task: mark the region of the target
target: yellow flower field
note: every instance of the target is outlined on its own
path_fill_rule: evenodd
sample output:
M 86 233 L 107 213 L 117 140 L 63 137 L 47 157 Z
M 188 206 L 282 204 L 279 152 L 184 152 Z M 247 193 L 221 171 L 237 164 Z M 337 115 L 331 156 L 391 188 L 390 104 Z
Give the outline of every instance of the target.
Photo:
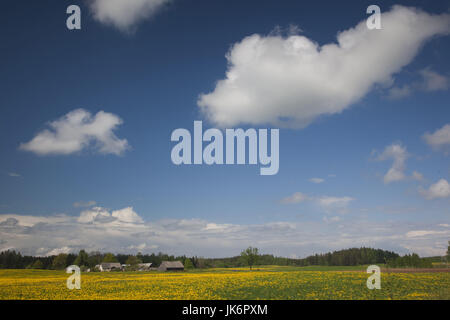
M 362 272 L 334 271 L 308 271 L 290 268 L 274 267 L 250 271 L 243 269 L 214 269 L 176 273 L 143 272 L 81 273 L 81 290 L 69 290 L 66 286 L 66 280 L 69 275 L 62 271 L 34 270 L 0 270 L 0 299 L 148 299 L 306 299 L 450 299 L 450 273 L 400 273 L 382 274 L 381 290 L 368 290 L 365 283 L 369 274 Z

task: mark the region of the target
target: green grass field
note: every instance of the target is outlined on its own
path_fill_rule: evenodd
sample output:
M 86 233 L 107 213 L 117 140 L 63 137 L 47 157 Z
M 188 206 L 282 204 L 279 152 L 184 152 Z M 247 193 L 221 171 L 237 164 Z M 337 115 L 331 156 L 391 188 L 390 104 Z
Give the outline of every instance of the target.
M 130 299 L 251 299 L 403 299 L 450 299 L 450 272 L 418 273 L 382 273 L 381 290 L 369 290 L 366 286 L 368 275 L 363 266 L 355 267 L 293 267 L 265 266 L 255 268 L 251 271 L 247 268 L 214 269 L 196 270 L 175 273 L 139 272 L 81 273 L 81 290 L 69 290 L 66 286 L 66 280 L 69 275 L 62 271 L 36 270 L 0 270 L 0 299 Z

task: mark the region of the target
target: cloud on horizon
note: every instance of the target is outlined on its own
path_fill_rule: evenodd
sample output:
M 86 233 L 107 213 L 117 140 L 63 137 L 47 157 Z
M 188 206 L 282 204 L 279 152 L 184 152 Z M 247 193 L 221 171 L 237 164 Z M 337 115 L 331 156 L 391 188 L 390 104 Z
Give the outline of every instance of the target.
M 89 201 L 85 202 L 83 201 L 79 201 L 74 203 L 73 202 L 73 206 L 77 208 L 82 207 L 91 207 L 96 205 L 96 201 Z
M 300 192 L 297 192 L 292 195 L 281 199 L 280 203 L 283 204 L 294 204 L 303 202 L 310 199 L 309 198 L 307 195 L 306 195 Z
M 332 213 L 344 214 L 348 212 L 347 208 L 352 201 L 356 200 L 355 198 L 347 196 L 340 197 L 323 195 L 322 196 L 308 195 L 301 192 L 295 192 L 295 193 L 280 200 L 280 203 L 285 205 L 288 204 L 296 204 L 306 202 L 311 202 L 317 205 L 323 212 L 327 214 Z M 336 219 L 331 219 L 326 218 L 326 222 L 335 221 L 339 221 Z
M 21 174 L 14 172 L 10 172 L 9 171 L 8 176 L 13 177 L 22 177 Z
M 45 256 L 61 253 L 76 252 L 80 250 L 124 253 L 141 251 L 145 253 L 160 251 L 172 254 L 181 254 L 214 257 L 237 255 L 244 248 L 250 245 L 258 247 L 264 252 L 285 256 L 295 255 L 300 256 L 358 246 L 367 246 L 392 250 L 402 253 L 416 252 L 422 255 L 437 255 L 444 254 L 447 240 L 450 235 L 450 228 L 444 224 L 436 225 L 423 223 L 373 222 L 362 219 L 343 220 L 339 217 L 329 217 L 317 222 L 295 222 L 281 221 L 247 225 L 219 223 L 197 219 L 168 219 L 146 222 L 130 208 L 113 211 L 122 213 L 115 217 L 104 208 L 97 208 L 95 219 L 86 219 L 86 213 L 76 217 L 64 215 L 48 216 L 33 216 L 9 214 L 0 215 L 0 251 L 12 249 L 28 254 Z M 96 219 L 100 215 L 110 219 Z M 131 211 L 133 219 L 128 220 Z
M 218 81 L 213 91 L 199 96 L 198 105 L 207 119 L 219 126 L 225 127 L 240 124 L 270 124 L 283 127 L 304 128 L 320 116 L 338 114 L 345 110 L 360 100 L 378 85 L 385 86 L 392 85 L 394 75 L 411 62 L 426 42 L 436 36 L 450 34 L 450 14 L 432 15 L 418 9 L 399 6 L 394 6 L 391 10 L 382 14 L 383 30 L 368 30 L 365 19 L 353 28 L 337 33 L 337 43 L 329 43 L 321 46 L 316 42 L 304 36 L 298 35 L 281 36 L 272 34 L 267 36 L 256 34 L 249 36 L 234 44 L 226 56 L 228 67 L 225 79 Z M 433 87 L 437 83 L 431 79 Z

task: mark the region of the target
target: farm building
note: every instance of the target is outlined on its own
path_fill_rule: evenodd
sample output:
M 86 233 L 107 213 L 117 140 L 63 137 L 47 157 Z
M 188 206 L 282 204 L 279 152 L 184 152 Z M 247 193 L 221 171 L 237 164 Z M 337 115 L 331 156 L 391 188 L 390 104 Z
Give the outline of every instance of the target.
M 101 263 L 99 266 L 99 270 L 103 272 L 107 271 L 118 270 L 122 270 L 122 265 L 119 263 Z
M 179 261 L 163 261 L 159 267 L 158 266 L 158 271 L 183 271 L 184 269 L 184 265 Z
M 152 263 L 139 263 L 138 266 L 138 271 L 147 271 L 151 270 Z

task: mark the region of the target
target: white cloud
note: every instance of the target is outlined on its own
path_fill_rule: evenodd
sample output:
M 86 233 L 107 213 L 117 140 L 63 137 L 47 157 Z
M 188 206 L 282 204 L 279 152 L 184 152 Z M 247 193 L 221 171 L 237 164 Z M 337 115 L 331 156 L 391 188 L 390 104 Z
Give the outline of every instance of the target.
M 111 216 L 117 218 L 119 221 L 133 223 L 141 223 L 144 221 L 139 216 L 133 209 L 133 207 L 128 207 L 123 209 L 114 211 L 112 212 Z
M 300 192 L 297 192 L 292 195 L 284 198 L 280 201 L 283 204 L 294 204 L 299 203 L 305 201 L 309 199 L 306 195 Z
M 449 146 L 450 146 L 450 124 L 446 124 L 441 128 L 437 130 L 433 133 L 431 134 L 427 132 L 428 133 L 425 133 L 423 137 L 427 144 L 431 146 L 433 149 L 437 150 L 442 147 Z
M 96 205 L 96 201 L 91 201 L 83 202 L 85 201 L 81 201 L 73 203 L 73 206 L 76 207 L 90 207 Z
M 392 100 L 400 99 L 411 95 L 414 90 L 418 90 L 428 92 L 443 90 L 447 90 L 449 86 L 449 82 L 447 77 L 438 73 L 434 71 L 429 68 L 425 68 L 418 72 L 421 77 L 421 81 L 414 82 L 410 85 L 406 84 L 400 87 L 396 86 L 390 88 L 388 94 L 388 98 Z
M 345 196 L 347 197 L 338 197 L 326 196 L 322 196 L 317 199 L 318 204 L 323 207 L 327 209 L 334 208 L 343 208 L 347 207 L 349 203 L 355 199 L 351 197 Z
M 95 150 L 103 154 L 112 154 L 119 155 L 123 153 L 129 146 L 126 139 L 120 139 L 112 132 L 123 122 L 118 116 L 111 113 L 100 111 L 93 117 L 90 112 L 83 109 L 77 109 L 68 113 L 59 119 L 49 123 L 50 129 L 46 129 L 40 132 L 30 141 L 20 145 L 20 149 L 42 155 L 55 155 L 59 154 L 66 155 L 78 152 L 91 146 Z
M 384 178 L 384 183 L 387 184 L 398 181 L 404 180 L 406 177 L 404 173 L 405 167 L 405 163 L 408 156 L 407 149 L 397 142 L 393 144 L 386 147 L 382 154 L 379 155 L 377 159 L 381 161 L 393 159 L 393 163 L 391 167 L 385 175 Z
M 401 87 L 393 87 L 389 89 L 388 98 L 392 100 L 395 100 L 403 98 L 408 96 L 411 95 L 412 91 L 411 87 L 409 85 L 405 85 Z
M 310 178 L 309 181 L 313 183 L 319 184 L 325 181 L 324 179 L 320 178 Z
M 284 198 L 279 202 L 282 204 L 294 204 L 309 201 L 316 203 L 323 210 L 327 213 L 332 213 L 330 212 L 338 213 L 342 214 L 347 213 L 347 208 L 350 202 L 356 199 L 348 196 L 341 197 L 331 196 L 310 196 L 300 192 L 297 192 L 292 195 Z
M 426 230 L 425 230 L 413 230 L 415 231 L 410 231 L 406 233 L 406 236 L 410 238 L 419 237 L 423 237 L 432 235 L 449 234 L 449 232 L 447 231 Z
M 110 212 L 106 209 L 101 207 L 94 207 L 87 210 L 82 211 L 78 219 L 78 223 L 110 223 L 114 222 L 133 223 L 142 223 L 143 221 L 141 217 L 133 210 L 133 207 L 128 207 Z
M 58 255 L 63 253 L 67 254 L 71 252 L 72 251 L 70 247 L 65 246 L 61 248 L 56 248 L 46 253 L 47 256 Z
M 329 223 L 339 222 L 342 219 L 338 216 L 334 216 L 329 218 L 326 216 L 324 216 L 323 219 L 324 222 Z
M 431 185 L 428 190 L 422 189 L 424 188 L 419 188 L 419 191 L 422 196 L 429 200 L 440 198 L 446 198 L 450 197 L 450 184 L 444 179 L 440 179 L 439 181 L 434 184 Z
M 10 217 L 5 220 L 1 222 L 0 221 L 0 226 L 5 227 L 15 227 L 19 222 L 16 218 Z
M 449 86 L 449 83 L 448 78 L 434 71 L 429 68 L 426 68 L 422 70 L 421 69 L 420 74 L 423 78 L 423 82 L 421 86 L 423 91 L 430 91 L 447 90 Z
M 143 251 L 141 250 L 148 249 L 153 250 L 158 248 L 158 245 L 147 245 L 146 243 L 142 243 L 138 245 L 131 245 L 126 248 L 128 249 L 138 251 Z
M 135 28 L 137 24 L 151 17 L 165 5 L 172 0 L 93 0 L 90 4 L 90 8 L 96 20 L 104 24 L 113 26 L 124 32 L 132 32 Z
M 111 216 L 110 212 L 106 209 L 101 207 L 93 207 L 93 208 L 86 210 L 82 211 L 78 219 L 78 222 L 83 223 L 91 223 L 98 222 L 102 223 L 106 222 L 110 222 L 114 220 Z
M 22 177 L 19 173 L 11 172 L 10 172 L 7 174 L 11 177 Z
M 208 94 L 201 94 L 198 101 L 199 107 L 209 120 L 221 126 L 232 126 L 240 123 L 257 124 L 264 124 L 268 123 L 279 126 L 305 127 L 319 116 L 336 114 L 341 112 L 360 100 L 376 85 L 392 83 L 392 76 L 412 61 L 426 41 L 437 35 L 446 35 L 450 33 L 450 14 L 432 15 L 417 9 L 398 6 L 394 6 L 390 11 L 382 14 L 383 30 L 369 30 L 364 20 L 355 27 L 337 34 L 337 43 L 331 43 L 321 46 L 304 36 L 296 35 L 285 37 L 278 35 L 263 36 L 256 34 L 244 38 L 241 42 L 235 43 L 227 54 L 228 68 L 225 79 L 218 81 L 214 91 Z

